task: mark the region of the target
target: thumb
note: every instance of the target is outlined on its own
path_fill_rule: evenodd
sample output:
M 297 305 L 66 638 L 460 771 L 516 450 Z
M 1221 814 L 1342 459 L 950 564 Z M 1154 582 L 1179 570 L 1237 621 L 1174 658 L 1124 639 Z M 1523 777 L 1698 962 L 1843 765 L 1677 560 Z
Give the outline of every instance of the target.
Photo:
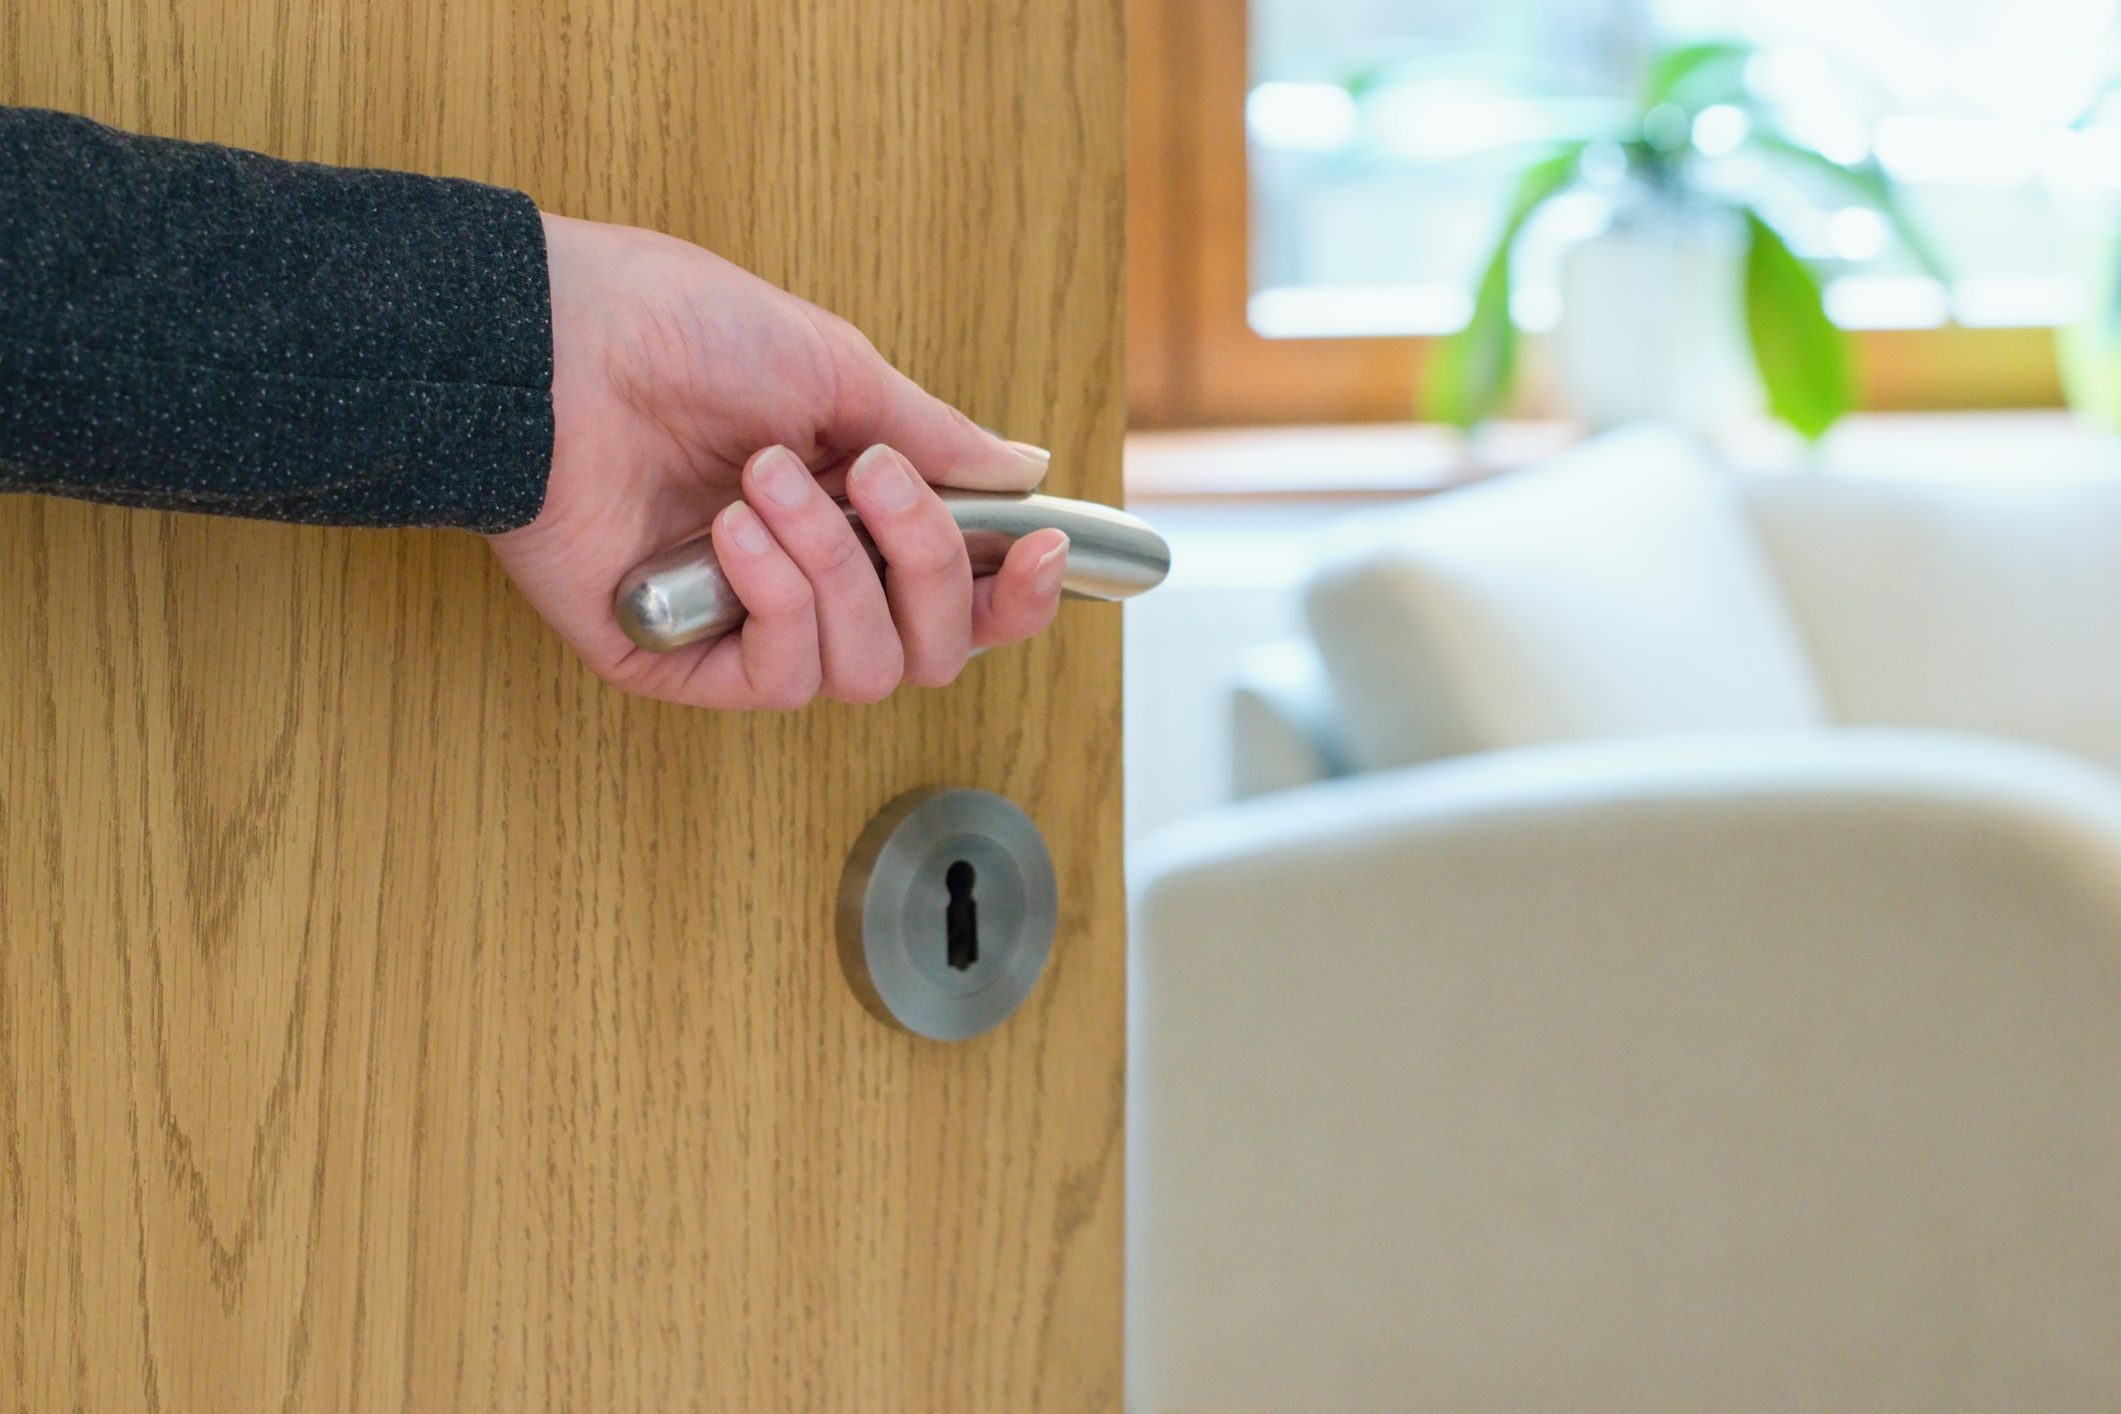
M 881 442 L 897 450 L 932 484 L 977 490 L 1028 491 L 1041 483 L 1050 463 L 1050 452 L 1027 443 L 1012 441 L 979 426 L 958 409 L 932 395 L 888 363 L 863 339 L 851 350 L 851 357 L 871 365 L 839 380 L 842 389 L 864 387 L 874 392 L 862 408 L 840 408 L 837 418 L 845 424 L 831 429 L 830 441 L 853 452 Z

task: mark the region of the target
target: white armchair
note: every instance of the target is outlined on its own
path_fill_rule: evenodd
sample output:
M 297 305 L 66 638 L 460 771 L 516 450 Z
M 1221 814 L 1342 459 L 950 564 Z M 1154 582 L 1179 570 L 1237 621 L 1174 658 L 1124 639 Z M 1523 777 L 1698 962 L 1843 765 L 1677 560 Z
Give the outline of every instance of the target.
M 1236 699 L 1241 781 L 1271 793 L 1168 834 L 1138 862 L 1130 1097 L 1129 1397 L 1137 1409 L 2107 1409 L 2121 1376 L 2121 605 L 2121 487 L 2090 483 L 2015 493 L 1813 476 L 1742 486 L 1671 439 L 1635 434 L 1376 525 L 1332 558 L 1309 594 L 1313 645 L 1283 645 Z

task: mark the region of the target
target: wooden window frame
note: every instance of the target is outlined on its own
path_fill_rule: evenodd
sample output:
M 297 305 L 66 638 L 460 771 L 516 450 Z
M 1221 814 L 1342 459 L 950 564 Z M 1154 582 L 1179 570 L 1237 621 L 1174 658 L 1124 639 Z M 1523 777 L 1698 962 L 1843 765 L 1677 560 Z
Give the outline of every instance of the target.
M 1249 199 L 1244 103 L 1248 87 L 1248 0 L 1128 0 L 1130 145 L 1128 376 L 1130 420 L 1140 427 L 1401 421 L 1413 415 L 1414 393 L 1431 339 L 1378 337 L 1269 339 L 1250 326 Z M 1860 407 L 1875 410 L 2058 406 L 2062 398 L 2049 328 L 1951 328 L 1859 331 L 1855 337 Z

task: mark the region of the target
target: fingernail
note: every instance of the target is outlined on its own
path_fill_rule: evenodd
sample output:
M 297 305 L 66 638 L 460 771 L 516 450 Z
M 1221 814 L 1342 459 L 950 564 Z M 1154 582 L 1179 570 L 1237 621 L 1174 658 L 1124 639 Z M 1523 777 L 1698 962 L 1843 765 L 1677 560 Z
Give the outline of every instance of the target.
M 1051 452 L 1047 449 L 1030 443 L 1014 440 L 1007 440 L 1006 444 L 1014 451 L 1037 464 L 1042 470 L 1051 464 Z
M 781 506 L 792 508 L 803 504 L 814 489 L 814 482 L 807 468 L 787 448 L 775 447 L 762 454 L 754 464 L 754 478 L 767 497 Z
M 741 502 L 735 502 L 723 514 L 724 523 L 740 547 L 750 553 L 760 553 L 768 549 L 771 542 L 764 525 L 750 507 Z
M 889 447 L 879 444 L 863 452 L 849 471 L 849 484 L 871 499 L 882 509 L 891 511 L 902 510 L 914 503 L 917 491 L 912 474 L 904 460 Z
M 1064 576 L 1069 545 L 1065 539 L 1039 559 L 1034 575 L 1034 587 L 1043 596 L 1053 594 L 1059 590 Z

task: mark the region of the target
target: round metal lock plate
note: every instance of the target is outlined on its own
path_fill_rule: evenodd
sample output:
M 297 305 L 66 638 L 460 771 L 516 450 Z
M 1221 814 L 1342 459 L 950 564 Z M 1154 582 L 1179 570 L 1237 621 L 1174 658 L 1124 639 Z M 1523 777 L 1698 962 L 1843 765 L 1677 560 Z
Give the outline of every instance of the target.
M 868 1010 L 889 1024 L 933 1040 L 964 1040 L 986 1032 L 1014 1013 L 1035 986 L 1051 951 L 1057 920 L 1057 889 L 1051 858 L 1036 824 L 1014 803 L 990 792 L 958 788 L 925 788 L 894 800 L 863 830 L 842 879 L 837 918 L 841 960 L 851 985 Z

